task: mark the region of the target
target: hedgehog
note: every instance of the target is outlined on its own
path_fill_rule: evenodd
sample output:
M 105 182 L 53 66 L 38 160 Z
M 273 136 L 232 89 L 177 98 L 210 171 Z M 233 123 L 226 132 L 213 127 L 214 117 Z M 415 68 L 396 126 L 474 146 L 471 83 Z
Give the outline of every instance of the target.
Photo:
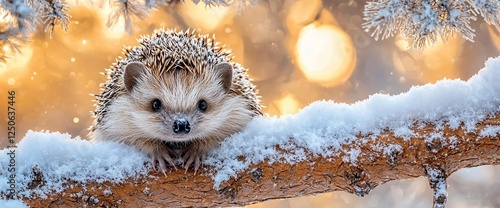
M 246 69 L 237 63 L 231 62 L 232 54 L 212 38 L 192 32 L 160 29 L 155 31 L 151 36 L 141 36 L 138 46 L 124 48 L 124 58 L 119 57 L 111 67 L 106 69 L 107 81 L 101 85 L 101 93 L 95 95 L 95 110 L 93 114 L 94 120 L 89 135 L 95 141 L 115 141 L 132 146 L 149 155 L 154 171 L 158 165 L 164 175 L 168 165 L 172 166 L 176 169 L 176 158 L 182 158 L 182 166 L 187 170 L 193 166 L 195 173 L 201 167 L 207 153 L 214 148 L 218 147 L 221 141 L 242 130 L 255 116 L 262 115 L 260 102 L 257 89 L 251 82 Z

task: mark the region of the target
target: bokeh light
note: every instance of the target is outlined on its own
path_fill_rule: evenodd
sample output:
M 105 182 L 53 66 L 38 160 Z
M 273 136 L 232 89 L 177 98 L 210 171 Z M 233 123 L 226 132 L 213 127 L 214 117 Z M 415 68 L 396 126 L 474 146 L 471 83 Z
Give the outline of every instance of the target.
M 102 35 L 107 38 L 112 39 L 119 39 L 124 37 L 128 34 L 127 33 L 125 29 L 125 21 L 123 18 L 119 18 L 115 25 L 111 25 L 109 28 L 106 24 L 109 18 L 109 14 L 111 14 L 113 8 L 109 7 L 111 6 L 105 2 L 101 5 L 100 9 L 96 10 L 98 17 L 103 24 L 100 24 Z
M 308 24 L 312 22 L 317 18 L 318 14 L 322 9 L 323 5 L 321 0 L 310 0 L 306 1 L 296 1 L 292 4 L 288 10 L 287 25 L 293 33 L 295 31 L 300 31 L 301 27 Z
M 495 46 L 496 46 L 498 52 L 499 50 L 500 52 L 500 30 L 496 29 L 498 28 L 493 27 L 483 26 L 487 28 L 488 34 Z
M 233 18 L 234 14 L 228 7 L 209 7 L 202 3 L 195 4 L 191 1 L 185 1 L 180 7 L 180 14 L 186 22 L 191 28 L 200 28 L 204 32 L 212 32 L 219 26 L 224 23 L 230 23 Z
M 19 48 L 19 52 L 13 52 L 11 48 L 7 46 L 3 47 L 4 52 L 7 54 L 8 58 L 8 62 L 4 63 L 0 63 L 0 75 L 4 74 L 5 72 L 10 71 L 16 74 L 16 75 L 20 75 L 25 71 L 27 70 L 27 65 L 31 59 L 33 55 L 33 47 L 28 45 L 25 45 Z
M 408 50 L 409 42 L 401 37 L 397 37 L 395 43 L 400 52 L 393 52 L 395 68 L 401 76 L 399 80 L 403 83 L 407 77 L 412 79 L 422 84 L 434 82 L 445 77 L 451 79 L 458 78 L 457 63 L 456 59 L 461 52 L 460 44 L 465 40 L 458 38 L 451 39 L 447 42 L 440 39 L 433 45 L 422 50 Z
M 322 25 L 318 26 L 313 23 L 303 28 L 300 33 L 295 52 L 298 60 L 298 65 L 308 80 L 315 82 L 326 87 L 333 87 L 341 84 L 348 80 L 354 70 L 356 58 L 355 51 L 352 41 L 348 35 L 339 28 L 331 25 Z
M 9 78 L 8 80 L 8 84 L 11 85 L 15 85 L 16 82 L 14 78 Z
M 280 113 L 280 115 L 294 114 L 298 111 L 299 107 L 299 103 L 295 97 L 294 99 L 294 96 L 290 94 L 289 94 L 276 101 L 276 105 L 278 106 Z

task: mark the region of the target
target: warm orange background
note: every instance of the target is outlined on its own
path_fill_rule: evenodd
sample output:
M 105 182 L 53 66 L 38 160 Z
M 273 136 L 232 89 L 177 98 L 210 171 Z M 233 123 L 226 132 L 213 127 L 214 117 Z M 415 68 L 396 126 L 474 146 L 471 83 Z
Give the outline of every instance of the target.
M 138 30 L 130 35 L 123 30 L 124 26 L 122 22 L 109 29 L 105 26 L 110 9 L 107 5 L 102 8 L 80 1 L 78 5 L 70 0 L 72 17 L 69 32 L 64 32 L 57 27 L 51 40 L 41 25 L 31 43 L 21 49 L 21 53 L 10 58 L 0 68 L 0 129 L 6 129 L 7 90 L 16 90 L 17 141 L 30 129 L 38 131 L 45 130 L 65 132 L 85 138 L 92 120 L 90 113 L 94 108 L 91 93 L 99 93 L 99 83 L 105 82 L 105 76 L 100 74 L 120 56 L 123 45 L 134 45 L 141 34 L 149 34 L 156 28 L 196 29 L 197 32 L 215 34 L 217 39 L 233 51 L 236 61 L 250 69 L 249 73 L 260 91 L 265 113 L 279 115 L 294 113 L 315 100 L 332 99 L 338 102 L 353 103 L 375 93 L 397 94 L 406 91 L 413 85 L 420 85 L 446 78 L 468 79 L 480 69 L 487 58 L 499 55 L 500 39 L 498 30 L 480 21 L 471 24 L 476 31 L 475 43 L 468 42 L 458 37 L 446 43 L 440 42 L 424 50 L 406 50 L 408 42 L 399 36 L 384 41 L 375 41 L 361 27 L 365 2 L 361 1 L 310 0 L 306 1 L 283 0 L 279 1 L 264 1 L 254 7 L 248 7 L 239 13 L 233 8 L 206 8 L 203 4 L 195 5 L 188 0 L 184 4 L 162 7 L 146 19 L 137 21 Z M 400 207 L 413 207 L 423 203 L 424 207 L 430 206 L 431 194 L 424 178 L 411 181 L 398 181 L 377 189 L 369 196 L 362 199 L 346 193 L 325 194 L 312 198 L 270 202 L 253 206 L 258 207 L 280 206 L 289 207 L 379 207 L 384 205 Z M 467 201 L 500 206 L 500 181 L 493 176 L 500 175 L 499 167 L 486 170 L 481 177 L 493 180 L 492 185 L 464 181 L 460 178 L 449 180 L 454 192 L 466 195 L 449 200 L 450 207 L 457 207 Z M 6 147 L 6 134 L 1 134 L 0 147 Z M 460 182 L 465 190 L 457 189 Z

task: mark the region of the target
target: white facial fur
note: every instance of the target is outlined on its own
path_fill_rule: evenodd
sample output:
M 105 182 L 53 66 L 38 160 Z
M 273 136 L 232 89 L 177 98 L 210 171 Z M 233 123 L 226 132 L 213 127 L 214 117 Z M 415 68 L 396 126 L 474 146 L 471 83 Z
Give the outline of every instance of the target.
M 241 130 L 252 118 L 253 113 L 249 108 L 248 100 L 225 90 L 222 84 L 223 78 L 217 73 L 212 71 L 200 74 L 189 73 L 184 70 L 175 71 L 154 76 L 148 68 L 138 79 L 132 90 L 115 98 L 110 105 L 107 115 L 103 120 L 102 126 L 93 134 L 98 137 L 102 136 L 109 140 L 119 141 L 140 146 L 144 141 L 159 140 L 170 142 L 181 142 L 210 139 L 221 140 Z M 186 119 L 190 123 L 191 129 L 188 134 L 175 134 L 172 128 L 174 121 L 180 118 Z M 152 111 L 152 102 L 158 98 L 162 104 L 160 110 Z M 208 104 L 205 112 L 198 110 L 198 103 L 202 98 Z

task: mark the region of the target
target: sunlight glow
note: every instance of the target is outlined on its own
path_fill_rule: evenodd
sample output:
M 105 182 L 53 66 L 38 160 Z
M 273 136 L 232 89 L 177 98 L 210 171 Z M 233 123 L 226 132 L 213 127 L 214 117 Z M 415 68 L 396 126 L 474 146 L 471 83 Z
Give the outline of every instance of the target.
M 295 1 L 288 12 L 287 21 L 288 26 L 294 27 L 304 25 L 311 22 L 315 19 L 319 12 L 323 7 L 322 2 L 321 0 L 309 0 L 307 1 Z
M 16 71 L 16 73 L 25 71 L 27 68 L 26 66 L 30 61 L 32 57 L 33 53 L 33 49 L 34 48 L 29 45 L 25 45 L 20 48 L 19 47 L 19 52 L 13 53 L 11 48 L 7 46 L 4 46 L 3 48 L 5 52 L 8 56 L 8 62 L 3 64 L 0 64 L 0 75 L 8 71 Z
M 11 85 L 15 85 L 16 81 L 14 78 L 9 78 L 8 80 L 8 84 Z
M 493 27 L 486 27 L 488 28 L 488 32 L 489 36 L 490 37 L 492 41 L 495 45 L 497 49 L 497 51 L 500 51 L 500 38 L 499 31 Z
M 405 53 L 400 53 L 396 51 L 393 52 L 393 61 L 394 67 L 398 72 L 399 75 L 404 75 L 398 81 L 403 82 L 409 78 L 423 84 L 428 83 L 432 83 L 444 78 L 458 78 L 456 57 L 458 57 L 462 50 L 460 38 L 453 38 L 446 42 L 440 39 L 431 46 L 429 46 L 422 50 L 412 50 L 408 49 L 409 43 L 407 40 L 400 36 L 396 37 L 395 45 L 400 51 L 405 51 Z
M 111 8 L 109 4 L 103 4 L 103 5 L 100 9 L 96 10 L 100 19 L 102 24 L 101 25 L 102 29 L 100 30 L 102 34 L 106 37 L 110 39 L 119 39 L 124 37 L 127 33 L 125 30 L 125 21 L 121 16 L 115 24 L 108 28 L 105 23 L 107 23 L 109 18 L 109 14 L 111 14 L 113 9 Z
M 180 12 L 179 13 L 190 27 L 195 28 L 199 28 L 206 32 L 212 32 L 222 24 L 226 21 L 228 23 L 232 21 L 234 14 L 231 12 L 229 7 L 219 6 L 221 7 L 207 7 L 204 3 L 200 3 L 196 4 L 191 1 L 186 1 L 180 5 Z
M 319 84 L 326 87 L 333 87 L 341 84 L 348 80 L 354 70 L 356 58 L 354 46 L 349 36 L 339 28 L 332 25 L 324 25 L 318 26 L 313 23 L 303 28 L 300 33 L 295 52 L 300 68 L 308 80 Z
M 298 111 L 299 107 L 299 102 L 290 94 L 287 95 L 276 102 L 280 112 L 280 115 L 294 114 Z

